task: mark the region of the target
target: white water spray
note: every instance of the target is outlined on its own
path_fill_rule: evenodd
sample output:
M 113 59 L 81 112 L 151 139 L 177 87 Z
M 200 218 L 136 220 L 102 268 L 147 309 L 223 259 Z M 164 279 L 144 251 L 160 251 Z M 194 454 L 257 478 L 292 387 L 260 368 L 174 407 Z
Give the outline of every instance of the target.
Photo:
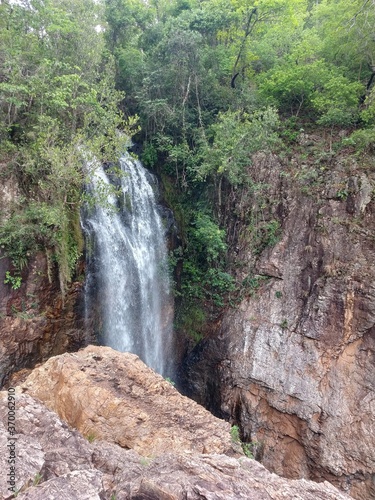
M 149 366 L 162 375 L 170 374 L 172 357 L 172 320 L 173 312 L 167 268 L 167 252 L 163 222 L 159 214 L 154 192 L 155 179 L 140 163 L 126 154 L 119 160 L 122 173 L 116 181 L 120 188 L 120 196 L 109 194 L 107 207 L 98 206 L 83 218 L 83 224 L 91 250 L 88 261 L 88 276 L 86 290 L 86 316 L 94 321 L 94 326 L 100 342 L 122 352 L 128 351 L 136 354 Z M 95 192 L 111 185 L 110 177 L 102 167 L 98 167 L 92 178 L 90 189 Z

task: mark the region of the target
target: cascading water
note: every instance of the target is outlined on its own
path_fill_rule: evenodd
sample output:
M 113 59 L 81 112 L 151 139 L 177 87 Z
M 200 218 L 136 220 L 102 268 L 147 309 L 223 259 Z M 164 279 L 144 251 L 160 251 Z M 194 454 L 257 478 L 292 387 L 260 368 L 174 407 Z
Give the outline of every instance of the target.
M 122 174 L 113 181 L 113 174 L 109 174 L 103 167 L 97 167 L 92 177 L 89 189 L 93 194 L 105 191 L 116 183 L 120 194 L 109 194 L 105 205 L 100 204 L 83 216 L 83 225 L 87 238 L 88 254 L 86 296 L 86 316 L 94 325 L 94 329 L 100 343 L 122 352 L 128 351 L 136 354 L 149 366 L 162 375 L 171 374 L 173 304 L 170 294 L 167 267 L 167 254 L 164 225 L 159 213 L 152 185 L 156 186 L 156 180 L 141 164 L 129 155 L 124 155 L 119 162 Z

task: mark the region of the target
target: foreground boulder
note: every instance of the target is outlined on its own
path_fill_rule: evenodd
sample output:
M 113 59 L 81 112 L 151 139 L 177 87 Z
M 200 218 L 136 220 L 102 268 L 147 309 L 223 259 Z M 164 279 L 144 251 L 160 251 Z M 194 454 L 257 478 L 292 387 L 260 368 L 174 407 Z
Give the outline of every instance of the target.
M 116 500 L 137 499 L 183 500 L 272 500 L 290 499 L 313 500 L 342 500 L 350 498 L 340 493 L 330 483 L 319 484 L 303 480 L 287 480 L 269 472 L 259 463 L 246 457 L 236 458 L 220 455 L 165 454 L 148 463 L 144 459 L 140 461 L 133 452 L 100 443 L 95 451 L 93 460 L 105 474 L 104 479 L 106 490 L 114 492 Z
M 9 481 L 10 465 L 10 449 L 6 446 L 12 443 L 13 437 L 9 435 L 7 425 L 8 414 L 7 393 L 1 391 L 0 396 L 0 464 L 2 473 L 0 477 L 0 499 L 9 499 L 14 497 L 13 493 L 24 490 L 34 485 L 39 495 L 30 498 L 62 498 L 60 493 L 64 490 L 64 500 L 76 498 L 91 500 L 100 499 L 99 494 L 103 491 L 102 480 L 102 473 L 94 467 L 91 459 L 92 451 L 89 442 L 81 436 L 78 431 L 73 430 L 53 412 L 48 410 L 45 406 L 27 395 L 21 394 L 16 394 L 15 420 L 16 438 L 14 446 L 16 455 L 14 467 L 15 487 Z M 51 497 L 41 494 L 39 484 L 51 484 L 52 490 L 56 484 L 58 478 L 60 497 L 57 493 Z M 68 494 L 69 490 L 74 487 L 75 496 Z M 23 498 L 21 493 L 16 498 Z
M 133 450 L 126 450 L 115 444 L 102 441 L 89 442 L 38 401 L 26 394 L 16 393 L 17 456 L 16 461 L 16 489 L 18 500 L 62 500 L 114 500 L 159 500 L 279 500 L 283 499 L 318 500 L 346 500 L 350 498 L 327 483 L 318 484 L 302 480 L 288 480 L 269 473 L 262 465 L 246 457 L 234 458 L 226 455 L 189 453 L 169 453 L 161 455 L 154 459 L 146 459 Z M 7 422 L 8 412 L 6 391 L 0 394 L 0 443 L 2 450 L 6 449 L 8 438 Z M 0 499 L 7 500 L 14 497 L 6 479 L 9 468 L 7 453 L 1 453 Z
M 223 453 L 228 454 L 235 453 L 229 432 L 230 426 L 227 422 L 217 419 L 201 406 L 178 393 L 169 382 L 153 372 L 135 355 L 128 353 L 120 353 L 108 347 L 89 346 L 77 353 L 58 356 L 50 359 L 42 366 L 34 370 L 22 386 L 23 390 L 42 401 L 48 408 L 56 412 L 61 418 L 90 439 L 100 439 L 118 444 L 122 447 L 132 449 L 145 456 L 157 456 L 167 451 L 172 452 Z

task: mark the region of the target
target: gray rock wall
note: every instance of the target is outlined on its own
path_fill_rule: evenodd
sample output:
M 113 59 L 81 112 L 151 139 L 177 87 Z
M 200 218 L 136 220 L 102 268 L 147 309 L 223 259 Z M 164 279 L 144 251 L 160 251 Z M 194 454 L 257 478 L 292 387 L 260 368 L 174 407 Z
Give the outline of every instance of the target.
M 265 466 L 276 473 L 293 478 L 327 479 L 356 498 L 364 500 L 375 497 L 375 233 L 374 170 L 342 156 L 333 157 L 328 165 L 321 167 L 301 164 L 292 159 L 289 163 L 279 161 L 273 156 L 260 155 L 255 161 L 251 174 L 266 185 L 265 197 L 273 201 L 264 216 L 277 219 L 281 226 L 281 235 L 276 245 L 264 249 L 258 257 L 246 238 L 239 240 L 236 262 L 241 264 L 241 273 L 252 272 L 265 278 L 256 293 L 245 295 L 236 308 L 229 309 L 223 316 L 219 329 L 203 341 L 187 360 L 187 378 L 191 394 L 208 407 L 214 396 L 216 410 L 241 426 L 244 439 L 255 443 L 253 448 Z M 309 169 L 316 171 L 313 178 Z

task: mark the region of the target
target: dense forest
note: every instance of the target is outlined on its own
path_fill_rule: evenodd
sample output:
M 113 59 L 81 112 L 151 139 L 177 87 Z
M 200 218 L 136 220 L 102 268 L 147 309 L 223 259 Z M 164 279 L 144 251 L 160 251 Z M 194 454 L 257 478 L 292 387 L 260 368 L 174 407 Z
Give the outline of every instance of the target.
M 172 248 L 170 258 L 178 304 L 177 325 L 197 340 L 207 316 L 257 288 L 260 278 L 251 274 L 239 281 L 228 255 L 234 252 L 244 234 L 237 231 L 237 219 L 246 230 L 246 242 L 251 245 L 255 256 L 278 240 L 279 221 L 267 215 L 267 200 L 262 195 L 263 186 L 252 177 L 252 157 L 259 152 L 276 153 L 287 161 L 296 146 L 296 139 L 303 130 L 318 130 L 328 138 L 329 154 L 344 147 L 361 156 L 370 153 L 375 141 L 375 38 L 375 0 L 148 0 L 47 0 L 1 1 L 0 6 L 0 160 L 2 181 L 16 179 L 19 190 L 16 204 L 11 207 L 0 228 L 0 246 L 13 263 L 5 279 L 16 289 L 29 256 L 37 251 L 45 251 L 52 269 L 58 269 L 62 294 L 75 273 L 76 265 L 84 249 L 78 218 L 82 204 L 89 202 L 83 188 L 93 159 L 112 164 L 125 148 L 129 137 L 141 145 L 142 163 L 159 175 L 165 203 L 173 210 L 180 231 L 180 244 Z M 338 196 L 348 196 L 343 190 Z

